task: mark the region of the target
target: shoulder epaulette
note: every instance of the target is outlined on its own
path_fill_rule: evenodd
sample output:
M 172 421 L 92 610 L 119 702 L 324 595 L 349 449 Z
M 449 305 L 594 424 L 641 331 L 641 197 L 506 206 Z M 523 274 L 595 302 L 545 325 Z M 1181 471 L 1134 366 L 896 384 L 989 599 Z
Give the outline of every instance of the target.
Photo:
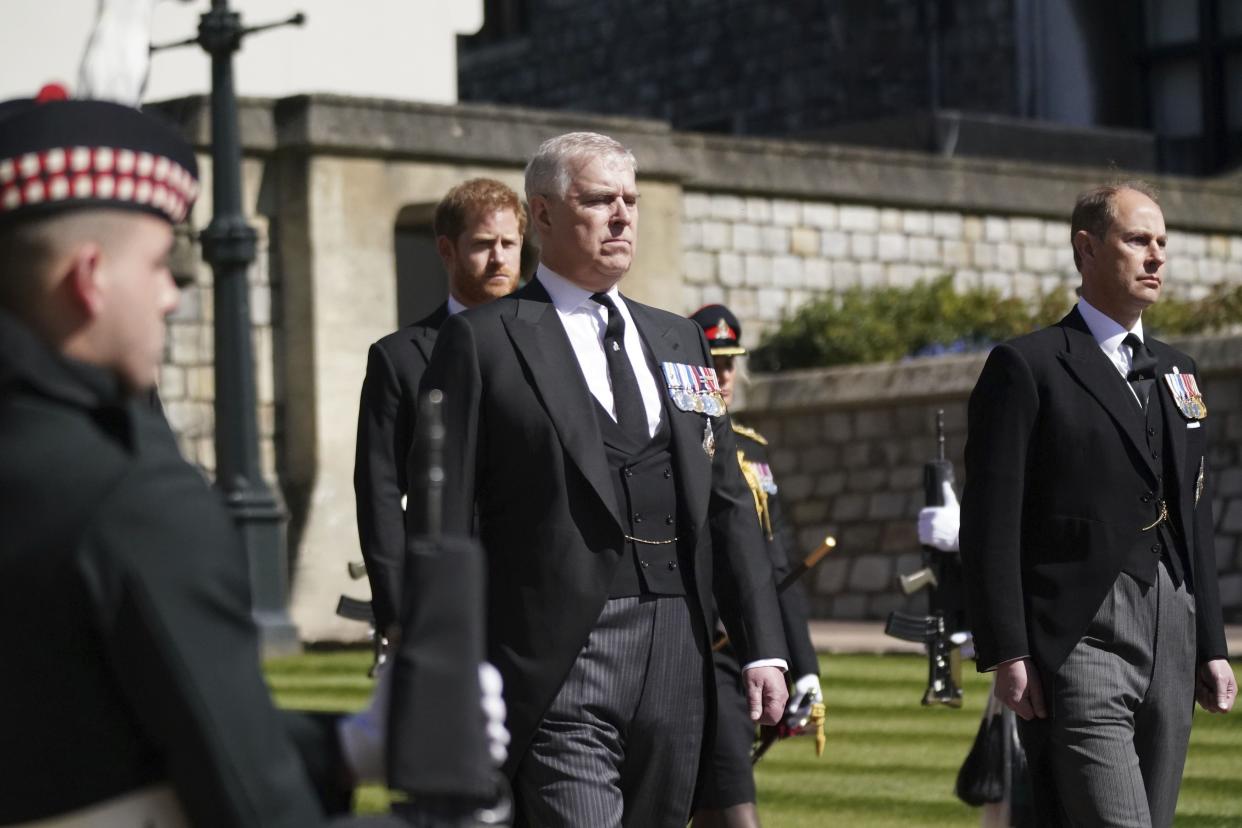
M 733 421 L 732 428 L 734 432 L 750 438 L 761 445 L 768 446 L 768 441 L 760 434 L 754 430 L 739 424 Z

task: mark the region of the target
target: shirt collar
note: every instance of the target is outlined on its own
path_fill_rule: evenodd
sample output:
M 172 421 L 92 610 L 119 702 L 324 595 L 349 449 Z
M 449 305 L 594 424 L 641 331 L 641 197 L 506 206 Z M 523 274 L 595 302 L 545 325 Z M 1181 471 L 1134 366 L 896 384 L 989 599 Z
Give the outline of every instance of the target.
M 465 305 L 463 304 L 450 294 L 447 300 L 447 312 L 449 316 L 455 315 L 467 309 Z
M 1079 297 L 1077 306 L 1080 313 L 1093 336 L 1102 349 L 1111 354 L 1117 351 L 1128 333 L 1133 333 L 1143 342 L 1144 336 L 1141 318 L 1135 323 L 1134 329 L 1128 331 L 1112 318 L 1095 308 L 1083 298 Z
M 557 310 L 562 313 L 570 313 L 584 306 L 595 293 L 577 285 L 540 262 L 535 276 L 544 287 Z M 620 308 L 621 304 L 618 288 L 615 284 L 605 292 Z M 592 305 L 587 308 L 595 313 L 599 306 Z

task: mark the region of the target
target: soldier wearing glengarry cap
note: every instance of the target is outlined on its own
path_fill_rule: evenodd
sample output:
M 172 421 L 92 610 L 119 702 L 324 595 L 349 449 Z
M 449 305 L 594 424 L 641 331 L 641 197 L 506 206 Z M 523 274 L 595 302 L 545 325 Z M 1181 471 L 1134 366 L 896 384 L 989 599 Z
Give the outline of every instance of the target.
M 0 825 L 281 826 L 299 828 L 324 824 L 323 808 L 349 809 L 356 745 L 338 717 L 282 714 L 273 707 L 259 668 L 257 637 L 250 611 L 247 562 L 220 499 L 178 453 L 172 433 L 147 400 L 164 349 L 165 317 L 178 302 L 168 265 L 174 225 L 185 217 L 198 191 L 194 152 L 172 129 L 133 109 L 107 102 L 17 100 L 0 105 L 0 490 L 0 650 L 7 660 L 0 701 L 6 719 L 0 729 Z

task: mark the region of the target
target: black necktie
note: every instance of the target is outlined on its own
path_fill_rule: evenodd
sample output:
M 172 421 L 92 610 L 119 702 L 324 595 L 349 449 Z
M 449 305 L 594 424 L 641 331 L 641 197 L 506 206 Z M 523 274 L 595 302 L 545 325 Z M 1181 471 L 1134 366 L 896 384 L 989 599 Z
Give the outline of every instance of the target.
M 1157 362 L 1155 357 L 1136 334 L 1128 333 L 1122 342 L 1130 347 L 1132 353 L 1131 368 L 1126 378 L 1133 388 L 1144 410 L 1146 409 L 1151 387 L 1155 380 L 1155 371 Z
M 608 311 L 608 319 L 603 340 L 605 355 L 609 372 L 618 424 L 622 431 L 637 445 L 644 445 L 650 438 L 645 407 L 635 374 L 624 344 L 625 321 L 611 298 L 605 293 L 596 293 L 590 297 Z

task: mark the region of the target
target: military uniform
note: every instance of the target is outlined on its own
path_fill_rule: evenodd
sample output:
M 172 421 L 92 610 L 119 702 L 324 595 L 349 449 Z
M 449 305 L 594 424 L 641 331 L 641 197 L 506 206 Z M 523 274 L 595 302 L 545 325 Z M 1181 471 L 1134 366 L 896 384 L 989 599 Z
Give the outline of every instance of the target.
M 720 809 L 745 802 L 755 802 L 756 796 L 750 755 L 755 733 L 755 724 L 751 721 L 740 667 L 731 647 L 727 646 L 714 654 L 714 667 L 719 690 L 714 745 L 705 760 L 695 809 Z M 767 440 L 756 431 L 736 423 L 733 427 L 739 463 L 755 501 L 757 516 L 763 530 L 775 580 L 779 583 L 798 560 L 790 528 L 783 516 L 778 487 L 768 462 Z M 809 637 L 807 602 L 801 584 L 796 583 L 778 595 L 783 627 L 790 656 L 790 671 L 795 676 L 819 674 L 818 661 Z M 736 692 L 726 692 L 726 688 L 735 688 Z
M 695 810 L 717 810 L 757 800 L 750 757 L 756 729 L 751 720 L 741 668 L 730 646 L 714 652 L 714 668 L 718 691 L 714 740 L 706 751 L 695 804 Z M 756 516 L 762 530 L 775 581 L 779 583 L 799 560 L 790 528 L 782 513 L 778 486 L 768 461 L 768 442 L 761 434 L 734 421 L 732 426 L 739 464 L 754 501 Z M 818 660 L 809 637 L 807 603 L 802 586 L 798 582 L 778 595 L 783 631 L 790 658 L 789 668 L 793 677 L 819 676 Z M 690 317 L 703 328 L 713 358 L 736 357 L 747 353 L 740 343 L 741 324 L 725 306 L 708 304 Z
M 69 811 L 155 784 L 170 783 L 194 825 L 210 826 L 308 826 L 323 822 L 305 766 L 291 739 L 291 725 L 325 790 L 343 776 L 331 723 L 276 712 L 259 669 L 257 638 L 250 616 L 247 564 L 229 517 L 203 477 L 182 460 L 167 424 L 141 398 L 124 395 L 109 372 L 57 357 L 8 314 L 0 310 L 0 488 L 0 580 L 7 596 L 0 604 L 0 647 L 7 665 L 0 687 L 0 707 L 6 714 L 0 761 L 0 825 Z M 348 806 L 348 790 L 333 803 Z
M 74 825 L 97 824 L 99 809 L 142 800 L 143 815 L 127 809 L 118 824 L 304 828 L 324 823 L 322 805 L 348 809 L 350 792 L 333 716 L 280 713 L 273 706 L 259 668 L 258 640 L 250 611 L 248 565 L 231 519 L 203 477 L 182 459 L 167 424 L 145 395 L 125 391 L 116 370 L 65 358 L 8 311 L 0 309 L 0 580 L 0 649 L 6 661 L 0 703 L 6 719 L 0 729 L 0 826 L 58 817 Z M 174 222 L 184 217 L 197 189 L 192 151 L 173 131 L 129 108 L 95 101 L 21 102 L 0 105 L 0 229 L 77 208 L 135 209 Z M 158 799 L 160 817 L 148 821 L 146 813 Z

